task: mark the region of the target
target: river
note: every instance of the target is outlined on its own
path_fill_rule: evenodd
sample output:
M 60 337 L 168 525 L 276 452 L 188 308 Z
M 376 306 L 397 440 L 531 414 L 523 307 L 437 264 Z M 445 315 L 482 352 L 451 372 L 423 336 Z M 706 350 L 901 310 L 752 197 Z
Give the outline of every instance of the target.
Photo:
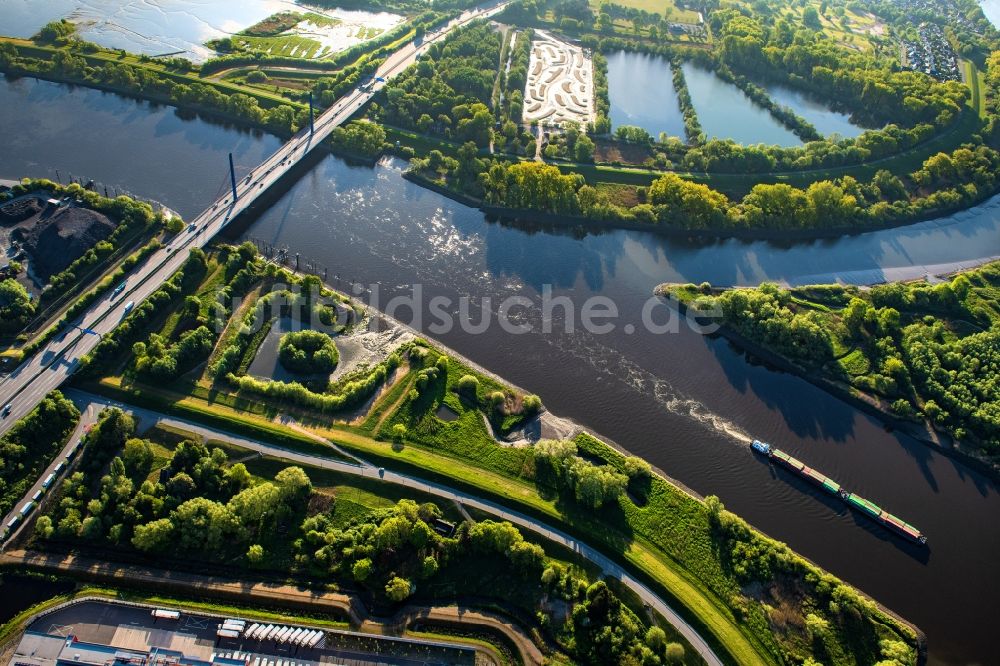
M 420 284 L 424 298 L 467 296 L 495 311 L 501 299 L 520 294 L 537 305 L 515 308 L 516 318 L 536 325 L 536 332 L 514 335 L 493 326 L 479 335 L 456 329 L 433 336 L 511 381 L 541 395 L 548 407 L 616 441 L 702 494 L 716 494 L 736 513 L 918 624 L 928 634 L 932 664 L 995 663 L 994 600 L 1000 593 L 1000 496 L 996 483 L 904 436 L 887 432 L 876 422 L 798 378 L 751 363 L 722 340 L 706 338 L 681 326 L 677 333 L 653 334 L 640 325 L 640 312 L 657 282 L 677 280 L 745 285 L 767 279 L 798 283 L 838 277 L 861 282 L 923 273 L 926 265 L 971 261 L 1000 254 L 1000 215 L 995 203 L 951 218 L 841 239 L 783 245 L 761 242 L 691 243 L 633 231 L 587 233 L 491 223 L 481 214 L 401 179 L 402 163 L 387 161 L 374 169 L 349 166 L 335 157 L 319 157 L 244 233 L 289 247 L 329 267 L 330 282 L 347 287 L 349 278 L 376 286 L 380 305 Z M 141 193 L 190 217 L 226 186 L 226 153 L 232 150 L 243 173 L 278 145 L 278 139 L 179 115 L 175 110 L 99 92 L 31 80 L 0 83 L 3 176 L 72 174 Z M 771 470 L 748 451 L 746 437 L 767 439 L 919 527 L 931 539 L 927 550 L 911 547 L 807 486 Z M 566 332 L 563 310 L 555 308 L 552 333 L 541 332 L 540 294 L 547 284 L 577 305 L 595 294 L 611 298 L 621 312 L 611 333 Z

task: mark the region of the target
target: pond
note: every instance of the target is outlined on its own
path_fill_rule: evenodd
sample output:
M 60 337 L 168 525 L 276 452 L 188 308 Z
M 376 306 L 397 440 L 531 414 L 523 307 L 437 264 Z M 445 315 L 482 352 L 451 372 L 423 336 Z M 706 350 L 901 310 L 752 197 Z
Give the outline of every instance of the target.
M 863 133 L 866 129 L 851 122 L 849 114 L 833 110 L 821 101 L 809 93 L 778 84 L 771 84 L 764 87 L 776 103 L 791 108 L 799 115 L 813 125 L 819 133 L 826 137 L 836 134 L 843 138 L 853 138 Z
M 685 139 L 684 122 L 672 80 L 672 73 L 668 60 L 660 56 L 632 52 L 618 51 L 607 55 L 611 129 L 624 125 L 638 126 L 646 130 L 655 138 L 663 131 L 669 135 Z
M 287 382 L 321 379 L 315 375 L 305 376 L 291 372 L 284 368 L 279 359 L 279 345 L 281 337 L 286 333 L 303 329 L 300 323 L 289 317 L 278 317 L 274 321 L 248 368 L 246 373 L 260 379 L 271 379 Z M 334 340 L 339 354 L 339 361 L 329 376 L 329 381 L 335 381 L 356 366 L 356 361 L 364 350 L 360 342 L 341 336 L 336 336 Z
M 720 79 L 714 72 L 686 61 L 682 66 L 693 104 L 704 132 L 708 138 L 729 139 L 745 145 L 757 144 L 778 145 L 784 147 L 798 146 L 803 143 L 797 136 L 773 117 L 770 112 L 754 103 L 737 87 Z

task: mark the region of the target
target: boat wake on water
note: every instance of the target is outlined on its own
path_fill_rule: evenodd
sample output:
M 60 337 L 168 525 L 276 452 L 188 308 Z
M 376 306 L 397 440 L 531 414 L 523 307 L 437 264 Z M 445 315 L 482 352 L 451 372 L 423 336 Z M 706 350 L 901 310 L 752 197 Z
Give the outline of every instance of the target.
M 671 413 L 688 418 L 717 433 L 747 448 L 752 437 L 733 422 L 714 412 L 697 400 L 684 396 L 667 380 L 654 374 L 622 355 L 616 350 L 597 343 L 591 338 L 590 344 L 565 350 L 584 360 L 601 374 L 622 380 L 628 386 L 641 394 L 653 396 L 658 404 Z

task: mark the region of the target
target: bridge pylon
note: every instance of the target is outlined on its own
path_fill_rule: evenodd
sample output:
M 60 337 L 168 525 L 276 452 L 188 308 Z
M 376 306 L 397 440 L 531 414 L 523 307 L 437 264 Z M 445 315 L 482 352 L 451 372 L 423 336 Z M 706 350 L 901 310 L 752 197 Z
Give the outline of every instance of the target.
M 233 157 L 232 153 L 229 153 L 229 167 L 231 179 L 231 185 L 232 191 L 233 203 L 235 203 L 237 199 L 237 193 L 235 173 Z

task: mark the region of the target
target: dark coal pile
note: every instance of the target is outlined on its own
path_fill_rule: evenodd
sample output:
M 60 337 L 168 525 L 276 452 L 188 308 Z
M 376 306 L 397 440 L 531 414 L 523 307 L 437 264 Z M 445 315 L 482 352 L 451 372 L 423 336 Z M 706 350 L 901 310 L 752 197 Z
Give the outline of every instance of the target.
M 10 224 L 22 221 L 37 214 L 42 211 L 44 205 L 41 200 L 34 198 L 23 198 L 0 206 L 0 224 Z
M 104 215 L 87 209 L 71 207 L 61 208 L 48 216 L 43 215 L 30 229 L 19 228 L 14 232 L 30 257 L 33 272 L 39 280 L 46 282 L 50 276 L 61 271 L 101 240 L 107 238 L 115 228 L 115 224 Z

